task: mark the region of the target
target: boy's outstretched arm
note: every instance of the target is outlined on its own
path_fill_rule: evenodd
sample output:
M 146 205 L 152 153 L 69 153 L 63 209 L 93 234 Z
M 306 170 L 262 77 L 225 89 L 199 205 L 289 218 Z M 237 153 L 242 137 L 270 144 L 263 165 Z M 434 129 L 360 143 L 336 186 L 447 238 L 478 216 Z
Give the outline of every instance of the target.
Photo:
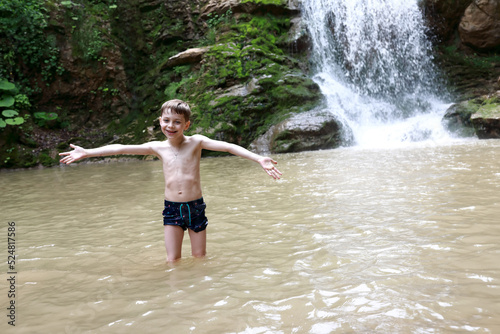
M 202 146 L 202 148 L 207 150 L 227 152 L 256 162 L 260 164 L 267 174 L 275 179 L 279 179 L 282 174 L 275 166 L 278 163 L 270 157 L 265 157 L 254 153 L 242 147 L 235 144 L 229 143 L 222 141 L 213 140 L 206 137 L 200 135 Z
M 105 156 L 122 154 L 145 155 L 157 155 L 154 151 L 151 143 L 147 143 L 140 145 L 123 145 L 117 144 L 107 145 L 102 147 L 90 149 L 85 149 L 82 147 L 76 145 L 70 144 L 70 147 L 74 149 L 71 151 L 63 152 L 58 155 L 65 157 L 60 160 L 61 163 L 69 164 L 85 158 L 101 156 Z

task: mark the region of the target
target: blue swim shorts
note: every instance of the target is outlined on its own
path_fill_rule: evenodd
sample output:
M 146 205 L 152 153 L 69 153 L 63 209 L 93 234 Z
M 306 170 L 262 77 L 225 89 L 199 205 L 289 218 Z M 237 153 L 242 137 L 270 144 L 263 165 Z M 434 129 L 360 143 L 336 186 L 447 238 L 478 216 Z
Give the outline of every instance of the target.
M 164 202 L 163 219 L 164 225 L 173 225 L 182 227 L 184 231 L 188 228 L 195 232 L 199 232 L 205 230 L 208 224 L 208 220 L 205 214 L 206 205 L 202 197 L 200 199 L 188 202 L 172 202 L 165 200 Z

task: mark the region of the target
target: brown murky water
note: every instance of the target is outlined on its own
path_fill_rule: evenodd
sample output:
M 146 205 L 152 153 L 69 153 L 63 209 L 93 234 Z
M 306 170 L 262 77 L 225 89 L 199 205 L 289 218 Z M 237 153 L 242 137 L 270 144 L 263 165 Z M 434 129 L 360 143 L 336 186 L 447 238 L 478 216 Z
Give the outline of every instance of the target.
M 500 333 L 500 141 L 466 141 L 453 144 L 433 146 L 419 145 L 388 149 L 368 149 L 352 148 L 276 156 L 284 176 L 279 182 L 269 179 L 256 164 L 236 157 L 202 160 L 204 196 L 208 206 L 208 257 L 202 261 L 190 258 L 189 240 L 186 234 L 183 260 L 174 267 L 165 264 L 162 218 L 163 182 L 160 162 L 128 162 L 0 173 L 2 238 L 0 244 L 4 254 L 3 277 L 7 277 L 7 222 L 16 221 L 16 328 L 7 325 L 7 279 L 1 280 L 3 318 L 0 327 L 18 333 L 245 333 Z

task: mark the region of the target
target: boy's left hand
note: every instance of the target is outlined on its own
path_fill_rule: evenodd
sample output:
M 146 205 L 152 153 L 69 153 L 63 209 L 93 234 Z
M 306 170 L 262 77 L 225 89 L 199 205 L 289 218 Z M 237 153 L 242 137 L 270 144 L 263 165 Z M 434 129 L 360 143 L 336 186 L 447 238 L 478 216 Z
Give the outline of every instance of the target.
M 266 172 L 269 175 L 275 179 L 279 179 L 282 174 L 274 165 L 278 163 L 272 159 L 268 157 L 264 157 L 258 160 L 259 163 Z

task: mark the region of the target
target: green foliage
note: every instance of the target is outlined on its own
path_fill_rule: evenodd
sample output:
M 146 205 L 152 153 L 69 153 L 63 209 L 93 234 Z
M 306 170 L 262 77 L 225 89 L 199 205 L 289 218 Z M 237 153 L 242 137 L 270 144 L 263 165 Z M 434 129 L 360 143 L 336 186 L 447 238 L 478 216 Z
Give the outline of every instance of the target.
M 16 108 L 23 110 L 28 110 L 31 106 L 31 104 L 28 97 L 24 94 L 18 94 L 14 96 Z
M 6 117 L 13 117 L 18 115 L 18 112 L 14 110 L 8 109 L 2 111 L 2 115 Z
M 494 87 L 487 88 L 497 80 L 500 74 L 500 55 L 497 53 L 481 54 L 482 55 L 466 53 L 458 49 L 454 44 L 450 46 L 438 46 L 437 61 L 440 67 L 446 75 L 446 80 L 448 84 L 450 92 L 461 95 L 461 99 L 470 99 L 485 94 Z
M 15 89 L 15 85 L 12 83 L 11 83 L 4 79 L 0 80 L 0 90 L 7 91 L 13 90 Z
M 38 157 L 39 162 L 44 166 L 48 167 L 56 165 L 58 163 L 57 159 L 52 158 L 47 150 L 45 150 L 41 152 Z
M 468 55 L 464 54 L 458 50 L 456 46 L 452 45 L 453 46 L 443 47 L 440 49 L 442 54 L 441 58 L 442 58 L 444 62 L 448 62 L 452 63 L 456 66 L 466 67 L 480 74 L 491 74 L 493 69 L 500 63 L 500 55 L 496 54 L 492 54 L 488 56 L 479 56 L 475 54 Z
M 219 44 L 212 46 L 207 55 L 210 59 L 208 67 L 203 79 L 208 86 L 223 87 L 228 83 L 236 81 L 245 81 L 253 74 L 260 69 L 265 68 L 272 63 L 284 63 L 287 61 L 283 51 L 276 44 L 279 38 L 288 31 L 289 24 L 289 20 L 275 17 L 269 14 L 262 16 L 247 16 L 243 15 L 239 21 L 232 26 L 232 31 L 220 36 Z M 202 87 L 200 93 L 206 90 L 209 87 Z
M 278 42 L 287 34 L 290 23 L 289 18 L 278 18 L 269 14 L 262 16 L 252 16 L 242 15 L 241 20 L 234 27 L 236 34 L 229 34 L 225 36 L 235 42 L 255 45 L 262 49 L 262 52 L 282 55 L 283 51 L 277 46 Z M 221 41 L 225 41 L 222 37 Z
M 220 15 L 216 13 L 209 13 L 206 22 L 208 27 L 208 31 L 206 33 L 205 38 L 201 40 L 201 45 L 214 45 L 217 41 L 217 36 L 219 35 L 219 31 L 222 25 L 228 25 L 234 21 L 233 13 L 231 8 L 224 13 Z
M 50 46 L 50 39 L 47 38 L 44 31 L 47 26 L 48 13 L 43 0 L 10 0 L 8 1 L 0 1 L 0 55 L 0 77 L 8 78 L 20 84 L 20 87 L 27 92 L 36 91 L 36 85 L 32 82 L 33 78 L 26 74 L 33 70 L 43 74 L 43 79 L 47 82 L 51 80 L 58 66 L 58 49 Z
M 500 104 L 500 96 L 498 95 L 493 95 L 489 97 L 488 97 L 483 101 L 483 105 L 490 104 Z
M 97 91 L 93 90 L 89 92 L 92 94 L 97 95 L 98 91 L 103 96 L 117 96 L 120 94 L 120 90 L 119 89 L 106 87 L 101 86 L 99 87 L 98 87 Z
M 104 37 L 108 32 L 102 26 L 100 19 L 106 19 L 111 6 L 116 9 L 116 4 L 104 5 L 100 3 L 92 5 L 92 1 L 87 5 L 70 1 L 64 1 L 60 3 L 65 7 L 65 12 L 66 24 L 72 28 L 72 34 L 73 56 L 81 58 L 86 62 L 102 60 L 101 56 L 102 52 L 109 44 Z
M 58 118 L 58 117 L 57 113 L 51 112 L 50 113 L 44 112 L 35 112 L 34 115 L 35 118 L 42 120 L 54 120 Z
M 0 107 L 11 107 L 14 103 L 14 97 L 13 97 L 10 95 L 5 94 L 1 96 L 0 103 Z
M 0 78 L 0 110 L 3 108 L 13 108 L 16 106 L 26 106 L 26 102 L 27 98 L 24 94 L 16 94 L 17 90 L 16 86 L 12 83 Z M 12 109 L 3 109 L 1 113 L 2 117 L 0 117 L 0 128 L 4 128 L 8 125 L 20 125 L 24 123 L 25 119 L 19 116 L 19 111 Z
M 44 127 L 42 126 L 47 126 L 52 123 L 49 121 L 53 121 L 58 120 L 58 114 L 54 112 L 35 112 L 33 115 L 35 119 L 36 124 L 39 126 Z
M 183 84 L 182 80 L 181 82 L 173 82 L 168 85 L 164 90 L 165 100 L 168 100 L 177 98 L 178 94 L 177 89 Z
M 220 15 L 216 13 L 210 13 L 208 14 L 208 18 L 206 22 L 209 28 L 215 28 L 221 23 L 229 23 L 229 21 L 232 15 L 233 14 L 231 8 L 224 13 Z

